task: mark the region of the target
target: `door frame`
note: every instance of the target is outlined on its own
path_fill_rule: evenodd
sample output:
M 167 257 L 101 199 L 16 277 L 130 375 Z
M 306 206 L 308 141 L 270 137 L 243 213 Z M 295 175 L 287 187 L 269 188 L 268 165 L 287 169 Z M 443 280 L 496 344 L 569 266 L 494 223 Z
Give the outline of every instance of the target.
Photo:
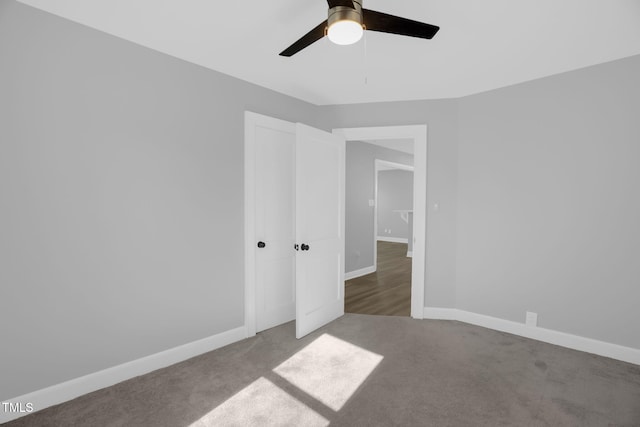
M 387 166 L 395 170 L 402 170 L 414 172 L 414 166 L 379 159 L 375 158 L 374 161 L 374 169 L 375 173 L 374 180 L 374 224 L 373 231 L 374 235 L 373 248 L 374 267 L 377 271 L 377 252 L 378 224 L 378 186 L 379 172 L 382 170 L 388 170 L 388 168 L 382 169 L 381 166 Z
M 394 126 L 343 128 L 333 129 L 333 133 L 343 136 L 346 141 L 380 140 L 389 139 L 414 139 L 414 239 L 412 269 L 411 302 L 411 318 L 422 319 L 424 314 L 426 247 L 426 211 L 427 189 L 427 125 L 410 125 L 408 126 Z M 278 123 L 283 126 L 295 126 L 294 123 L 251 112 L 245 110 L 244 131 L 244 241 L 245 245 L 244 254 L 245 267 L 244 272 L 244 322 L 247 338 L 256 335 L 255 285 L 255 254 L 253 248 L 255 241 L 255 202 L 255 154 L 254 150 L 255 138 L 253 127 L 257 121 L 266 121 L 272 123 Z
M 344 128 L 333 129 L 333 133 L 341 135 L 348 141 L 386 140 L 395 139 L 413 139 L 414 145 L 414 233 L 411 284 L 411 317 L 417 319 L 423 319 L 425 303 L 424 299 L 425 291 L 426 241 L 427 162 L 427 124 L 423 125 L 395 126 Z

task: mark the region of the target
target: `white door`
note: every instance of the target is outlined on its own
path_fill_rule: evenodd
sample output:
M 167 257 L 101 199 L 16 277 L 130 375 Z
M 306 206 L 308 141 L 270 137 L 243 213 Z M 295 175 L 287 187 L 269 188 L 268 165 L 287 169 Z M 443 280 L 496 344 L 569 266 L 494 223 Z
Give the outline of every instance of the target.
M 295 231 L 295 147 L 296 141 L 295 124 L 267 117 L 255 115 L 253 119 L 255 180 L 255 237 L 252 243 L 255 256 L 255 286 L 256 332 L 261 331 L 295 319 Z
M 344 314 L 344 184 L 345 140 L 341 137 L 301 124 L 296 124 L 296 241 L 300 246 L 296 254 L 296 337 L 300 338 Z

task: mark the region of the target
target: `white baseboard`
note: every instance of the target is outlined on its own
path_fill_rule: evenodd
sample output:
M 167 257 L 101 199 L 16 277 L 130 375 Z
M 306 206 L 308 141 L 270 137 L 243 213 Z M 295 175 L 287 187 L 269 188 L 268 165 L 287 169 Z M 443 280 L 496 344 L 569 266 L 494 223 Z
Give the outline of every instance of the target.
M 408 238 L 389 237 L 385 236 L 377 236 L 377 241 L 391 242 L 394 243 L 403 243 L 408 244 Z
M 83 395 L 121 382 L 188 359 L 233 343 L 246 338 L 246 328 L 242 326 L 225 332 L 138 359 L 36 391 L 11 399 L 2 402 L 21 403 L 23 408 L 28 403 L 32 404 L 34 412 L 55 405 L 68 401 Z M 3 404 L 0 408 L 0 424 L 29 414 L 27 413 L 5 412 Z
M 549 329 L 537 327 L 528 326 L 523 323 L 516 322 L 466 311 L 448 308 L 424 307 L 424 319 L 455 320 L 512 334 L 568 348 L 598 355 L 634 364 L 640 365 L 640 349 L 628 347 Z
M 406 256 L 412 258 L 413 256 L 413 252 L 411 251 L 407 251 L 407 252 Z
M 374 273 L 376 270 L 376 266 L 370 266 L 360 269 L 345 273 L 345 280 L 348 280 L 363 276 L 369 274 Z

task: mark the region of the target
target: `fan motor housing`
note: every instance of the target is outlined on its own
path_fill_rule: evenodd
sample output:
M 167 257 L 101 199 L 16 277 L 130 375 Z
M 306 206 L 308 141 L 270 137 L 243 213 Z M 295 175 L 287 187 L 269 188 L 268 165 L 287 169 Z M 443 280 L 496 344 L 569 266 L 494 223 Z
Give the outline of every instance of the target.
M 363 21 L 362 10 L 362 5 L 360 1 L 354 0 L 353 3 L 356 8 L 352 8 L 343 6 L 337 6 L 328 10 L 328 19 L 327 23 L 329 27 L 336 22 L 347 20 L 356 22 L 362 25 Z

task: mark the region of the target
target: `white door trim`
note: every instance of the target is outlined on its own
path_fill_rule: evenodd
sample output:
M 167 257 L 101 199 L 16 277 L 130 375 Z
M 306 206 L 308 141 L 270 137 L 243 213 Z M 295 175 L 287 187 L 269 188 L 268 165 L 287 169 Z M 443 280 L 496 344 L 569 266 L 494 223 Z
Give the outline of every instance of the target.
M 374 166 L 375 173 L 374 180 L 374 224 L 373 255 L 374 261 L 373 265 L 377 270 L 377 240 L 385 240 L 379 238 L 378 233 L 378 180 L 379 176 L 378 174 L 380 170 L 396 169 L 414 172 L 414 168 L 415 167 L 399 163 L 378 159 L 374 159 Z M 394 240 L 386 240 L 390 242 Z
M 424 300 L 425 288 L 426 242 L 426 211 L 427 189 L 427 125 L 411 125 L 409 126 L 394 126 L 347 128 L 333 129 L 334 133 L 341 135 L 348 141 L 358 141 L 392 139 L 414 139 L 414 240 L 412 270 L 411 308 L 411 318 L 422 319 L 424 315 L 424 309 L 426 305 Z

